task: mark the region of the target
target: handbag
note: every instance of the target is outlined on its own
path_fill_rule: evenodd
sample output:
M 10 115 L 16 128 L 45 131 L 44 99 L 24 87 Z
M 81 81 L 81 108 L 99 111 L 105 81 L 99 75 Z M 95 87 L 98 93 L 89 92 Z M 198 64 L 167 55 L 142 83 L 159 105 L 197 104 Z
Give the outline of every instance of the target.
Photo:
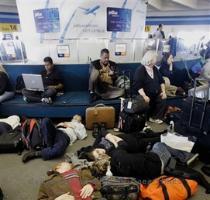
M 101 190 L 102 195 L 108 200 L 137 200 L 139 196 L 139 184 L 134 178 L 128 177 L 109 176 L 105 176 L 100 179 L 102 187 Z
M 136 96 L 132 98 L 125 99 L 123 105 L 124 110 L 126 113 L 135 114 L 137 113 L 140 114 L 147 112 L 147 111 L 149 108 L 149 104 L 145 102 L 145 101 L 142 96 L 138 95 L 139 96 Z

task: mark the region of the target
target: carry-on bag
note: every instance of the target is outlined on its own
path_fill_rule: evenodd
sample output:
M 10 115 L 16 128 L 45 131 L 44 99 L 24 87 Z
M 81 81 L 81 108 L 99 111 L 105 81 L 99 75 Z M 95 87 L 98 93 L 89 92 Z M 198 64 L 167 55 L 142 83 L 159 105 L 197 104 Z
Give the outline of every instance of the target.
M 101 183 L 102 185 L 101 192 L 103 196 L 104 197 L 108 200 L 137 200 L 139 196 L 139 184 L 134 178 L 126 177 L 109 176 L 105 176 L 101 178 Z
M 86 111 L 86 128 L 89 129 L 93 129 L 93 124 L 96 123 L 106 123 L 106 128 L 114 128 L 115 122 L 115 108 L 111 106 L 106 106 L 103 104 L 97 104 L 96 106 L 87 108 Z

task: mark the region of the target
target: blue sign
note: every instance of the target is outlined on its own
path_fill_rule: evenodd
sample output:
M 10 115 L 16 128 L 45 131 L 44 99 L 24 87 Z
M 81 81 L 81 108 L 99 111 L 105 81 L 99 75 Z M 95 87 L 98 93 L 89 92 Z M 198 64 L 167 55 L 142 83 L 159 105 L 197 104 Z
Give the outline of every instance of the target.
M 117 8 L 108 7 L 107 10 L 107 31 L 120 32 L 130 32 L 131 28 L 131 16 L 132 12 L 131 9 Z
M 60 31 L 60 26 L 59 13 L 58 8 L 51 8 L 47 9 L 42 9 L 34 10 L 34 16 L 36 27 L 37 32 L 40 33 L 58 32 Z

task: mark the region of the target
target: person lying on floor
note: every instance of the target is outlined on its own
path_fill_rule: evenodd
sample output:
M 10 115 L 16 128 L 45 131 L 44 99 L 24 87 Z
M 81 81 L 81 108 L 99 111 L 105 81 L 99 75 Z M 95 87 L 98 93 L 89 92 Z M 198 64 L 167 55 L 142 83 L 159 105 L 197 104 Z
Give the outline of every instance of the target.
M 192 158 L 193 155 L 190 153 L 174 149 L 169 147 L 163 143 L 160 143 L 160 133 L 140 134 L 136 137 L 132 135 L 122 134 L 118 136 L 115 136 L 107 132 L 103 132 L 96 140 L 93 146 L 86 147 L 78 151 L 79 158 L 84 158 L 90 161 L 101 160 L 108 158 L 110 158 L 111 171 L 113 175 L 120 176 L 135 177 L 141 179 L 152 179 L 157 177 L 163 173 L 165 168 L 168 167 L 169 162 L 172 156 L 176 158 L 181 164 L 186 164 L 187 160 Z M 148 150 L 148 145 L 149 144 L 153 147 Z
M 12 116 L 5 118 L 0 119 L 0 134 L 2 133 L 6 133 L 15 129 L 19 126 L 20 126 L 20 120 L 19 116 L 15 115 L 12 115 Z
M 147 152 L 148 145 L 152 145 L 155 143 L 160 141 L 160 134 L 152 132 L 153 133 L 139 133 L 135 136 L 130 134 L 121 134 L 117 136 L 111 134 L 105 131 L 104 132 L 100 132 L 93 145 L 94 146 L 90 146 L 81 148 L 78 152 L 78 158 L 88 159 L 90 161 L 99 160 L 103 158 L 103 157 L 107 155 L 111 157 L 111 168 L 116 171 L 115 175 L 131 176 L 136 177 L 142 176 L 150 178 L 156 177 L 160 174 L 161 170 L 161 162 L 159 157 L 156 153 L 152 152 Z M 120 166 L 120 171 L 114 169 Z M 149 168 L 151 170 L 146 170 Z
M 2 103 L 2 102 L 10 99 L 14 97 L 15 95 L 14 88 L 13 88 L 11 83 L 9 79 L 9 77 L 6 71 L 2 65 L 0 65 L 0 84 L 1 82 L 0 87 L 0 103 Z
M 34 150 L 30 151 L 23 155 L 22 160 L 24 163 L 27 162 L 32 159 L 37 158 L 42 158 L 45 160 L 49 160 L 63 155 L 70 142 L 70 138 L 69 137 L 64 131 L 57 129 L 56 128 L 50 119 L 46 118 L 45 118 L 43 119 L 42 119 L 40 127 L 42 139 L 43 146 L 40 150 L 36 151 Z
M 84 200 L 101 199 L 101 195 L 99 191 L 101 187 L 99 180 L 92 176 L 90 169 L 86 167 L 84 168 L 78 169 L 79 166 L 75 166 L 71 163 L 66 162 L 62 162 L 60 163 L 59 163 L 51 170 L 48 173 L 49 178 L 48 178 L 42 183 L 40 187 L 38 196 L 38 200 L 46 200 L 50 199 L 61 200 L 80 200 Z
M 43 102 L 49 104 L 54 100 L 57 94 L 57 93 L 62 91 L 64 87 L 63 82 L 58 71 L 57 71 L 55 65 L 54 67 L 53 61 L 51 57 L 45 57 L 43 61 L 44 61 L 45 71 L 44 69 L 41 73 L 45 90 L 44 92 L 40 91 L 35 91 L 24 89 L 22 91 L 24 101 L 28 102 Z
M 87 137 L 87 135 L 85 127 L 82 123 L 82 119 L 80 115 L 74 115 L 72 120 L 69 122 L 63 122 L 59 123 L 56 127 L 64 132 L 69 136 L 70 140 L 70 144 L 73 144 L 77 139 L 82 140 Z

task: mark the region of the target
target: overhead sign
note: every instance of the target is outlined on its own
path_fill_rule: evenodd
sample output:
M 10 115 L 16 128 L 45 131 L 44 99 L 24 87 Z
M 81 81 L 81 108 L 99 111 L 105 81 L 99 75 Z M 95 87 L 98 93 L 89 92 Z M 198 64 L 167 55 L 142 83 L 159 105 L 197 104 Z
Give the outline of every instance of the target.
M 70 57 L 70 52 L 69 45 L 57 45 L 57 54 L 59 58 L 68 57 Z
M 19 24 L 15 24 L 5 23 L 0 23 L 0 32 L 17 32 L 21 29 L 20 28 Z
M 130 32 L 131 28 L 131 16 L 132 12 L 131 9 L 117 8 L 108 7 L 107 10 L 107 31 L 122 32 Z
M 42 9 L 34 10 L 34 18 L 37 32 L 39 33 L 43 33 L 58 32 L 60 31 L 60 27 L 59 12 L 58 8 L 49 8 L 45 9 Z

